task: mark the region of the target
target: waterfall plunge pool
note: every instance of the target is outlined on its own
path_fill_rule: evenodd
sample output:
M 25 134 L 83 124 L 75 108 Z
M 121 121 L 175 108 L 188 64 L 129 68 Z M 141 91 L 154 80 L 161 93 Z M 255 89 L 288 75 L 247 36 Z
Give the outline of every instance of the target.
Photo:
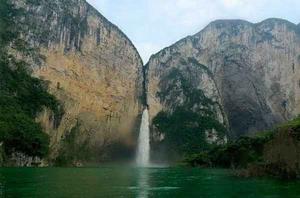
M 0 197 L 20 197 L 25 198 L 40 197 L 55 198 L 59 197 L 64 198 L 79 198 L 102 197 L 106 198 L 123 197 L 129 197 L 146 198 L 150 197 L 177 198 L 195 197 L 212 198 L 233 198 L 238 197 L 261 198 L 265 197 L 280 198 L 300 198 L 300 182 L 283 182 L 271 179 L 250 179 L 240 178 L 233 176 L 230 170 L 214 169 L 207 169 L 180 167 L 157 166 L 150 163 L 149 158 L 150 154 L 149 133 L 149 120 L 148 111 L 146 108 L 143 113 L 138 142 L 136 161 L 135 166 L 123 165 L 112 165 L 102 166 L 95 168 L 0 168 Z

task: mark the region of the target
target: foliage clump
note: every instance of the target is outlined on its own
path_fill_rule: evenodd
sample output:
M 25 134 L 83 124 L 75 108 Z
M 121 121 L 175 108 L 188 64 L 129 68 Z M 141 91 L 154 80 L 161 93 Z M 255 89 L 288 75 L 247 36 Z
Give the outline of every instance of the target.
M 299 156 L 300 146 L 300 117 L 276 127 L 274 130 L 263 132 L 259 132 L 256 136 L 250 137 L 242 137 L 234 141 L 229 142 L 228 144 L 215 146 L 206 151 L 191 155 L 188 156 L 185 160 L 186 163 L 192 166 L 210 167 L 229 168 L 238 170 L 238 174 L 242 176 L 272 176 L 284 179 L 295 179 L 300 177 L 300 160 Z
M 191 80 L 183 72 L 178 69 L 174 69 L 169 72 L 168 76 L 165 77 L 166 81 L 158 95 L 163 102 L 168 105 L 171 111 L 160 111 L 153 120 L 153 124 L 157 132 L 164 136 L 163 141 L 158 144 L 166 144 L 172 151 L 183 155 L 195 153 L 206 150 L 210 146 L 206 140 L 206 131 L 216 130 L 218 137 L 224 137 L 227 129 L 218 120 L 215 107 L 219 105 L 204 95 L 204 92 L 200 89 L 195 88 L 192 84 Z
M 91 160 L 91 156 L 90 154 L 91 152 L 89 146 L 89 138 L 87 138 L 83 141 L 78 139 L 77 137 L 79 137 L 81 123 L 77 122 L 75 126 L 65 135 L 62 141 L 62 142 L 58 157 L 55 160 L 55 165 L 58 166 L 68 166 L 70 165 L 77 166 L 77 162 L 87 161 Z
M 24 61 L 15 58 L 13 54 L 8 52 L 13 51 L 18 54 L 27 55 L 36 50 L 29 47 L 28 43 L 20 37 L 24 23 L 20 23 L 23 11 L 24 10 L 16 8 L 9 0 L 0 0 L 0 141 L 6 155 L 8 156 L 14 152 L 21 152 L 27 155 L 43 157 L 47 154 L 49 145 L 49 136 L 43 132 L 41 125 L 35 122 L 36 116 L 42 109 L 46 107 L 52 110 L 55 115 L 61 115 L 63 111 L 61 106 L 54 96 L 47 92 L 47 83 L 37 78 L 31 76 L 28 70 L 29 64 Z
M 269 141 L 272 137 L 272 133 L 268 133 L 264 136 L 252 137 L 242 137 L 235 141 L 232 141 L 224 145 L 217 145 L 206 151 L 198 153 L 199 154 L 190 155 L 186 160 L 187 163 L 193 166 L 215 167 L 222 168 L 231 168 L 235 169 L 240 168 L 245 168 L 251 163 L 258 163 L 263 162 L 263 155 L 264 147 L 265 143 Z

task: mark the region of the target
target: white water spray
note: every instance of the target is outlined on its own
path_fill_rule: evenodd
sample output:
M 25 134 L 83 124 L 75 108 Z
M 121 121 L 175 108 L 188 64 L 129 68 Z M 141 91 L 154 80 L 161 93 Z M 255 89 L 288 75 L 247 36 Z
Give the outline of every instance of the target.
M 150 137 L 149 122 L 149 118 L 148 109 L 146 108 L 143 112 L 141 125 L 140 128 L 140 132 L 138 140 L 138 146 L 137 151 L 136 162 L 138 166 L 144 167 L 149 165 L 150 151 Z

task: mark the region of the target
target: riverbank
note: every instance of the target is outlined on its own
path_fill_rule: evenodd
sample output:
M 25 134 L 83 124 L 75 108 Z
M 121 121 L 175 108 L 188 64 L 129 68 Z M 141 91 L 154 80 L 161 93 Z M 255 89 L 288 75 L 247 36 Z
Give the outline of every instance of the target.
M 277 177 L 283 179 L 300 179 L 300 117 L 296 118 L 296 119 L 277 127 L 273 130 L 261 133 L 258 135 L 250 137 L 243 137 L 235 141 L 232 141 L 224 145 L 213 146 L 210 150 L 189 156 L 185 161 L 188 165 L 195 167 L 219 167 L 232 169 L 236 171 L 238 175 L 247 177 L 258 176 L 268 176 Z

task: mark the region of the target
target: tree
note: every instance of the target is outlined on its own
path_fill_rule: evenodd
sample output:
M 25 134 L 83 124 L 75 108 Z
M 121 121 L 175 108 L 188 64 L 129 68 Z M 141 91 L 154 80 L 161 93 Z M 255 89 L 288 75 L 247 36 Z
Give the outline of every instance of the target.
M 26 41 L 19 36 L 23 29 L 20 25 L 26 25 L 20 22 L 23 13 L 23 9 L 18 9 L 8 0 L 0 0 L 0 142 L 3 144 L 6 155 L 9 155 L 14 152 L 21 152 L 31 156 L 36 156 L 43 157 L 48 153 L 49 140 L 49 136 L 43 132 L 40 124 L 35 122 L 35 118 L 40 111 L 45 107 L 49 108 L 57 115 L 62 113 L 62 109 L 59 103 L 54 96 L 48 93 L 46 83 L 39 79 L 32 77 L 28 71 L 28 63 L 18 60 L 14 57 L 14 53 L 7 53 L 12 51 L 16 53 L 26 54 L 30 54 L 29 52 L 35 51 L 35 49 L 30 48 Z

